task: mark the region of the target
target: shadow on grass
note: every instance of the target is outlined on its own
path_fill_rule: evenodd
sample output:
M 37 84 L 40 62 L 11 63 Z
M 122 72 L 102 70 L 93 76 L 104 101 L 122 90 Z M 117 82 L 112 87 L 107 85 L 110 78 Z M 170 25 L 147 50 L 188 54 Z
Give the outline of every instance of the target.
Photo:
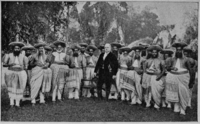
M 134 105 L 136 106 L 131 106 L 126 103 L 122 103 L 119 101 L 110 101 L 108 102 L 104 100 L 98 101 L 100 100 L 89 98 L 91 99 L 83 98 L 79 101 L 73 100 L 68 100 L 66 99 L 62 102 L 57 102 L 56 104 L 52 104 L 50 96 L 46 99 L 47 105 L 42 105 L 38 104 L 34 107 L 32 107 L 30 101 L 26 101 L 22 103 L 22 108 L 20 109 L 12 108 L 11 110 L 9 107 L 9 101 L 6 89 L 2 86 L 1 93 L 1 117 L 2 121 L 26 121 L 43 122 L 47 122 L 51 121 L 56 122 L 83 122 L 87 121 L 92 122 L 114 122 L 118 121 L 123 122 L 155 122 L 159 121 L 163 122 L 192 121 L 197 121 L 197 89 L 194 88 L 192 103 L 192 109 L 187 109 L 187 116 L 182 116 L 173 112 L 172 110 L 165 108 L 161 108 L 161 110 L 157 111 L 152 108 L 147 109 L 142 106 Z

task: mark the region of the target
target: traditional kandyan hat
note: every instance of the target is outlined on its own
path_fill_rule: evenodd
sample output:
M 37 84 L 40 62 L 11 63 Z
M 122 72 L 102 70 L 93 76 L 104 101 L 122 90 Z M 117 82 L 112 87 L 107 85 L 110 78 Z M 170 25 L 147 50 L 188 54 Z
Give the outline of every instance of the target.
M 117 42 L 115 42 L 111 43 L 112 46 L 116 46 L 117 48 L 121 48 L 123 46 L 121 44 Z
M 191 48 L 188 46 L 186 47 L 184 47 L 183 50 L 184 52 L 188 52 L 192 53 L 193 52 Z
M 183 42 L 182 42 L 179 40 L 176 41 L 176 42 L 172 44 L 172 47 L 177 47 L 175 48 L 179 47 L 183 48 L 187 46 L 187 44 Z
M 147 48 L 147 51 L 157 50 L 158 51 L 162 51 L 162 48 L 160 46 L 156 45 L 151 45 L 151 46 Z
M 145 43 L 138 43 L 140 44 L 138 45 L 143 47 L 143 49 L 147 49 L 150 45 Z
M 80 43 L 79 46 L 87 48 L 86 47 L 89 45 L 86 43 Z
M 91 48 L 93 51 L 97 50 L 97 47 L 95 45 L 90 45 L 87 47 L 87 51 L 89 51 Z
M 46 44 L 41 38 L 38 42 L 38 44 L 37 44 L 33 47 L 38 48 L 42 46 L 46 46 Z
M 27 45 L 23 47 L 22 46 L 22 50 L 34 50 L 35 49 L 31 44 L 30 45 L 28 41 L 27 44 Z
M 121 53 L 122 52 L 127 51 L 128 53 L 132 50 L 128 47 L 126 46 L 124 47 L 122 47 L 119 49 Z
M 66 44 L 62 41 L 55 41 L 53 44 L 56 46 L 61 45 L 62 47 L 66 47 Z
M 79 44 L 75 44 L 71 46 L 72 51 L 73 50 L 77 49 L 80 50 L 81 48 Z
M 133 46 L 132 49 L 132 50 L 137 51 L 135 50 L 140 50 L 140 51 L 145 48 L 141 45 L 137 46 Z
M 53 44 L 52 44 L 48 46 L 52 48 L 52 49 L 57 47 Z
M 165 49 L 164 49 L 159 53 L 164 54 L 173 54 L 175 52 L 171 49 L 167 48 Z
M 44 49 L 48 51 L 52 51 L 53 49 L 49 46 L 45 45 L 47 46 L 44 46 Z
M 23 47 L 24 45 L 25 44 L 19 41 L 18 33 L 16 36 L 16 41 L 10 43 L 9 46 L 13 47 L 16 46 Z
M 102 44 L 97 48 L 101 50 L 105 48 L 103 47 L 106 45 Z

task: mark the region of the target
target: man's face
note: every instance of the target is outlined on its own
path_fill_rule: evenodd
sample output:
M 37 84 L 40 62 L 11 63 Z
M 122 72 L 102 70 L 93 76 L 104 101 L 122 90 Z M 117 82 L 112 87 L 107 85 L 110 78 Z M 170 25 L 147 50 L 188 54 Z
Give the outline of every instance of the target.
M 26 54 L 25 52 L 26 56 L 28 56 L 32 54 L 31 50 L 26 50 Z
M 135 59 L 139 59 L 140 57 L 140 50 L 136 49 L 135 52 Z
M 111 51 L 111 45 L 110 44 L 106 44 L 105 47 L 105 52 L 108 53 Z
M 101 48 L 101 52 L 104 53 L 105 51 L 104 47 L 102 50 Z
M 118 48 L 115 46 L 113 46 L 113 51 L 118 51 Z
M 182 48 L 181 47 L 177 47 L 176 50 L 176 54 L 174 55 L 178 58 L 182 58 L 183 54 L 182 52 Z
M 81 46 L 81 53 L 84 53 L 86 49 L 86 47 L 85 46 Z
M 169 56 L 168 52 L 167 54 L 166 52 L 164 55 L 164 60 L 166 60 Z
M 60 45 L 57 46 L 58 51 L 62 51 L 63 49 L 64 48 Z
M 19 55 L 20 53 L 20 47 L 19 46 L 15 46 L 14 49 L 14 53 L 15 55 Z
M 73 54 L 74 57 L 78 57 L 78 54 L 79 50 L 78 49 L 74 49 Z
M 44 48 L 45 47 L 39 47 L 39 53 L 42 54 L 43 54 Z
M 126 56 L 129 54 L 127 53 L 129 52 L 125 51 L 122 53 Z
M 158 51 L 156 50 L 152 50 L 152 58 L 157 58 L 158 56 Z
M 189 53 L 185 51 L 184 52 L 184 56 L 189 57 Z
M 94 52 L 93 49 L 89 49 L 89 55 L 92 56 Z

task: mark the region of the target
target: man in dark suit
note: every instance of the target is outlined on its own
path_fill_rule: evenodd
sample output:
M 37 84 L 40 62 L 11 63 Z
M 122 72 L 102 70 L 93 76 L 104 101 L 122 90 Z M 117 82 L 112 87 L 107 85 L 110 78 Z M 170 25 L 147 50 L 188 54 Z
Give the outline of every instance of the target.
M 108 101 L 108 97 L 110 92 L 111 84 L 114 80 L 112 79 L 116 78 L 116 74 L 118 69 L 118 62 L 116 56 L 112 53 L 111 52 L 111 45 L 109 44 L 105 44 L 105 53 L 103 53 L 100 55 L 95 68 L 94 73 L 95 71 L 94 75 L 99 74 L 99 78 L 97 86 L 98 93 L 98 97 L 102 98 L 102 87 L 105 82 L 106 90 L 106 98 Z

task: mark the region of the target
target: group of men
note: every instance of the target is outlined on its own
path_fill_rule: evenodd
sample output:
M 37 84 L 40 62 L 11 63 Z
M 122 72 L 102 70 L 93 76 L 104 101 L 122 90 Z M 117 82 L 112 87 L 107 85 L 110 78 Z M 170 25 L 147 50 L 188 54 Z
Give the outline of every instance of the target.
M 105 96 L 107 100 L 112 99 L 121 99 L 119 100 L 130 102 L 131 105 L 145 103 L 147 108 L 153 103 L 155 107 L 158 111 L 161 106 L 171 108 L 174 103 L 174 112 L 179 112 L 184 115 L 187 106 L 191 106 L 192 88 L 194 84 L 195 74 L 197 71 L 197 62 L 189 56 L 192 50 L 188 48 L 186 43 L 180 42 L 176 42 L 171 46 L 177 49 L 175 53 L 172 49 L 163 49 L 158 45 L 149 45 L 141 44 L 130 48 L 114 42 L 114 43 L 102 45 L 97 48 L 95 45 L 89 45 L 85 43 L 75 44 L 71 46 L 72 54 L 66 54 L 66 44 L 61 41 L 57 41 L 49 46 L 43 41 L 38 42 L 34 47 L 29 44 L 25 45 L 18 41 L 16 41 L 9 44 L 14 52 L 7 54 L 3 60 L 3 66 L 8 68 L 4 75 L 5 83 L 7 87 L 10 100 L 10 105 L 20 107 L 20 101 L 25 97 L 30 95 L 32 105 L 35 106 L 38 97 L 41 104 L 45 104 L 45 94 L 50 93 L 52 97 L 52 100 L 55 104 L 56 100 L 62 101 L 65 94 L 64 90 L 68 91 L 67 95 L 68 99 L 79 99 L 80 96 L 87 97 L 97 97 L 102 100 Z M 98 58 L 93 54 L 98 48 L 101 52 Z M 21 51 L 25 51 L 25 56 Z M 159 57 L 163 54 L 163 58 Z

